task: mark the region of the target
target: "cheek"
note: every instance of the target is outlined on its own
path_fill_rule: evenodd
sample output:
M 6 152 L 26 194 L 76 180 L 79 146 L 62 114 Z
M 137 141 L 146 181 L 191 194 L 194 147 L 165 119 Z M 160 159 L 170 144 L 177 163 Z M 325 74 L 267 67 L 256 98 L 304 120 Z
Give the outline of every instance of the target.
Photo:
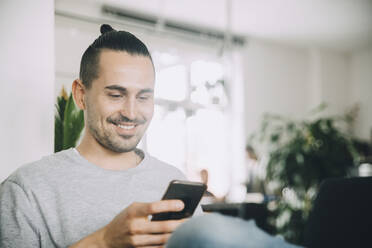
M 141 107 L 141 112 L 144 117 L 148 120 L 151 120 L 153 116 L 154 110 L 154 104 L 152 103 L 148 103 L 150 104 L 147 104 Z
M 110 116 L 111 116 L 116 113 L 120 111 L 120 109 L 121 105 L 117 103 L 113 103 L 106 100 L 100 100 L 102 101 L 97 101 L 97 109 L 100 113 L 101 117 L 105 119 Z

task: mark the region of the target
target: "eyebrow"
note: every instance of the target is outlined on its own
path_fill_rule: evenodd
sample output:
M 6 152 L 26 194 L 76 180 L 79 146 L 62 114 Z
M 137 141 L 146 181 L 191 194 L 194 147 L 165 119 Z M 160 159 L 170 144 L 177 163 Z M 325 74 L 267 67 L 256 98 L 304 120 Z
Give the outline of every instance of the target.
M 155 91 L 153 89 L 149 88 L 145 89 L 140 90 L 140 92 L 138 94 L 152 93 Z
M 119 85 L 109 85 L 111 86 L 106 86 L 105 89 L 111 90 L 115 90 L 119 91 L 123 94 L 127 92 L 128 90 L 126 88 Z M 150 88 L 145 88 L 147 89 L 143 89 L 137 94 L 152 93 L 154 92 L 154 90 Z

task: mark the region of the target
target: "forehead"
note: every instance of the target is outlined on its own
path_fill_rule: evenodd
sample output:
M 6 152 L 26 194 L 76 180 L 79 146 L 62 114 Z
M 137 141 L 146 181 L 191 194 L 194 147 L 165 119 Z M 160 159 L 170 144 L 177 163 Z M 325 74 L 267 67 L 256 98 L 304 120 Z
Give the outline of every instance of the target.
M 126 52 L 109 50 L 104 50 L 100 52 L 99 61 L 99 68 L 98 79 L 103 87 L 104 87 L 110 84 L 117 84 L 127 88 L 131 87 L 142 88 L 153 88 L 155 77 L 153 65 L 151 59 L 142 55 L 131 55 Z

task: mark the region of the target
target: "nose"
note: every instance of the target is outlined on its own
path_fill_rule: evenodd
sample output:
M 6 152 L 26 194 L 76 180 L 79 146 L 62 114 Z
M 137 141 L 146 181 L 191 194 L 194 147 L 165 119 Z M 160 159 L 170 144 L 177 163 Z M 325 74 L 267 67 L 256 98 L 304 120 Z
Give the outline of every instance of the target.
M 135 120 L 137 115 L 137 104 L 135 100 L 136 99 L 126 99 L 126 100 L 123 104 L 121 112 L 121 114 L 131 120 Z

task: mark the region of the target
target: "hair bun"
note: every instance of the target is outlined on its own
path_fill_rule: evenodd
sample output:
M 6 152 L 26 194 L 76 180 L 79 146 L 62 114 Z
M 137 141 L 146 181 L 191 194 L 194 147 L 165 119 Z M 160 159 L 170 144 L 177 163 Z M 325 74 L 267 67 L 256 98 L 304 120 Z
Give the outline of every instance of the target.
M 100 28 L 101 35 L 102 34 L 104 34 L 108 32 L 114 31 L 114 29 L 108 24 L 102 24 Z

